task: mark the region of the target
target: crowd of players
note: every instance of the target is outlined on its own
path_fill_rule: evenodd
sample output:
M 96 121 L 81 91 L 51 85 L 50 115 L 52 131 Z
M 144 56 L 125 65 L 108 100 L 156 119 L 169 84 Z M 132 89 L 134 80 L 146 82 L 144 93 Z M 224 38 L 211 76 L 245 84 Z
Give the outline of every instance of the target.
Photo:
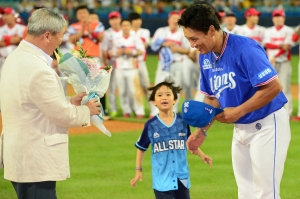
M 108 17 L 110 28 L 104 27 L 97 14 L 90 14 L 87 6 L 79 6 L 76 10 L 77 22 L 68 25 L 60 48 L 63 53 L 76 49 L 76 43 L 80 42 L 84 50 L 87 50 L 87 55 L 97 59 L 100 65 L 113 65 L 114 67 L 108 92 L 101 102 L 106 112 L 107 118 L 117 116 L 117 104 L 116 91 L 119 95 L 123 118 L 134 116 L 139 119 L 145 117 L 144 98 L 149 96 L 147 89 L 150 85 L 148 68 L 152 67 L 156 68 L 155 84 L 170 78 L 183 88 L 185 100 L 192 99 L 203 101 L 204 97 L 199 91 L 199 77 L 198 52 L 190 46 L 177 22 L 184 10 L 170 12 L 168 16 L 168 26 L 158 28 L 151 39 L 149 30 L 142 28 L 142 17 L 137 13 L 130 13 L 127 19 L 122 19 L 121 14 L 115 11 L 109 13 Z M 285 14 L 283 10 L 273 10 L 272 19 L 274 26 L 267 28 L 258 25 L 259 17 L 261 13 L 254 8 L 250 8 L 244 13 L 247 22 L 243 25 L 236 25 L 236 17 L 234 13 L 217 13 L 222 29 L 228 33 L 243 35 L 253 39 L 266 50 L 268 58 L 277 71 L 285 94 L 288 99 L 286 106 L 292 120 L 300 122 L 300 102 L 297 116 L 292 116 L 293 108 L 290 84 L 291 74 L 291 48 L 295 46 L 300 38 L 300 30 L 299 26 L 295 29 L 285 25 Z M 9 7 L 2 10 L 2 16 L 3 24 L 0 28 L 0 65 L 26 35 L 26 27 L 14 9 Z M 146 65 L 148 47 L 158 54 L 159 58 L 157 66 Z M 158 109 L 149 102 L 150 118 L 158 113 Z M 53 61 L 53 67 L 59 75 L 63 76 L 57 68 L 57 62 Z M 178 104 L 174 105 L 174 111 L 178 113 Z M 109 103 L 110 111 L 108 112 L 107 103 Z

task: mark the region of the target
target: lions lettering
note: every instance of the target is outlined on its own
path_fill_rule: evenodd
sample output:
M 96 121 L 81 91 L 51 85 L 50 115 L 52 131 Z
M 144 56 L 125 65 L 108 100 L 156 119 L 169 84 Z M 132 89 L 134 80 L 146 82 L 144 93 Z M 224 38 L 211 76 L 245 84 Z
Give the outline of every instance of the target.
M 228 72 L 230 73 L 225 73 L 221 75 L 214 75 L 214 77 L 212 78 L 210 78 L 210 86 L 212 90 L 212 91 L 217 99 L 220 97 L 221 92 L 227 88 L 234 89 L 236 86 L 236 81 L 234 80 L 235 74 L 234 72 Z
M 185 148 L 184 140 L 169 140 L 167 145 L 165 141 L 154 143 L 154 153 L 161 152 L 169 150 L 184 150 Z

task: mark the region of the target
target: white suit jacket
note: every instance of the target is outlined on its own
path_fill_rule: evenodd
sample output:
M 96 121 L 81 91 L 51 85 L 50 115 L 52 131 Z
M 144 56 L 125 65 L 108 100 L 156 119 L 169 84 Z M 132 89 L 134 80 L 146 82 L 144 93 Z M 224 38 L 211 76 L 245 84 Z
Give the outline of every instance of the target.
M 86 126 L 90 124 L 90 112 L 87 106 L 77 106 L 73 105 L 66 99 L 60 79 L 52 68 L 48 64 L 45 57 L 41 52 L 22 41 L 19 45 L 7 58 L 4 64 L 1 76 L 0 93 L 1 107 L 3 126 L 2 134 L 4 134 L 3 147 L 4 177 L 5 179 L 16 182 L 28 182 L 55 181 L 64 180 L 70 176 L 68 150 L 68 127 L 73 127 Z

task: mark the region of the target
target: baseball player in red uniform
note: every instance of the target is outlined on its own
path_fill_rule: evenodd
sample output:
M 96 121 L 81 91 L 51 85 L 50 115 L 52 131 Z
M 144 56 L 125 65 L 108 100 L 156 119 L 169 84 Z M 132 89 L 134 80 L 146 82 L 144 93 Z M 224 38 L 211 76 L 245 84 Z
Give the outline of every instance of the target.
M 283 10 L 278 9 L 273 11 L 272 15 L 272 19 L 274 26 L 266 29 L 264 36 L 263 42 L 263 46 L 265 46 L 267 50 L 266 51 L 271 63 L 277 72 L 283 88 L 283 92 L 288 99 L 288 103 L 286 104 L 286 108 L 290 116 L 292 116 L 293 107 L 292 100 L 291 90 L 290 88 L 292 67 L 290 62 L 291 54 L 291 48 L 294 44 L 292 40 L 292 35 L 295 31 L 290 27 L 284 25 L 285 18 L 285 14 Z
M 298 95 L 298 110 L 297 115 L 296 117 L 292 117 L 291 120 L 294 121 L 300 121 L 300 61 L 299 59 L 298 68 L 298 88 L 299 86 Z M 300 41 L 300 26 L 299 24 L 296 28 L 294 33 L 292 37 L 293 42 L 297 42 Z M 299 58 L 300 56 L 300 44 L 299 46 Z
M 260 44 L 261 44 L 263 39 L 265 28 L 261 26 L 257 25 L 259 20 L 259 16 L 261 15 L 261 12 L 257 11 L 255 8 L 251 8 L 247 10 L 244 15 L 246 19 L 246 24 L 243 25 L 239 27 L 239 28 L 236 32 L 236 34 L 242 35 L 250 38 L 256 41 Z

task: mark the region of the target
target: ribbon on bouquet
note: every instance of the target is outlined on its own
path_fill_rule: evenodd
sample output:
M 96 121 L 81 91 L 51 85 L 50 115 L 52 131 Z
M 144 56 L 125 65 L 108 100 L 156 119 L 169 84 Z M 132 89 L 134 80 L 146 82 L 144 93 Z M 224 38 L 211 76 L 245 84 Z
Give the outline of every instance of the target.
M 88 94 L 88 98 L 89 102 L 90 100 L 95 98 L 99 100 L 97 100 L 100 104 L 100 109 L 101 111 L 99 115 L 97 115 L 102 122 L 104 121 L 103 115 L 104 117 L 104 111 L 102 105 L 100 101 L 100 99 L 97 93 L 96 92 L 92 92 Z

